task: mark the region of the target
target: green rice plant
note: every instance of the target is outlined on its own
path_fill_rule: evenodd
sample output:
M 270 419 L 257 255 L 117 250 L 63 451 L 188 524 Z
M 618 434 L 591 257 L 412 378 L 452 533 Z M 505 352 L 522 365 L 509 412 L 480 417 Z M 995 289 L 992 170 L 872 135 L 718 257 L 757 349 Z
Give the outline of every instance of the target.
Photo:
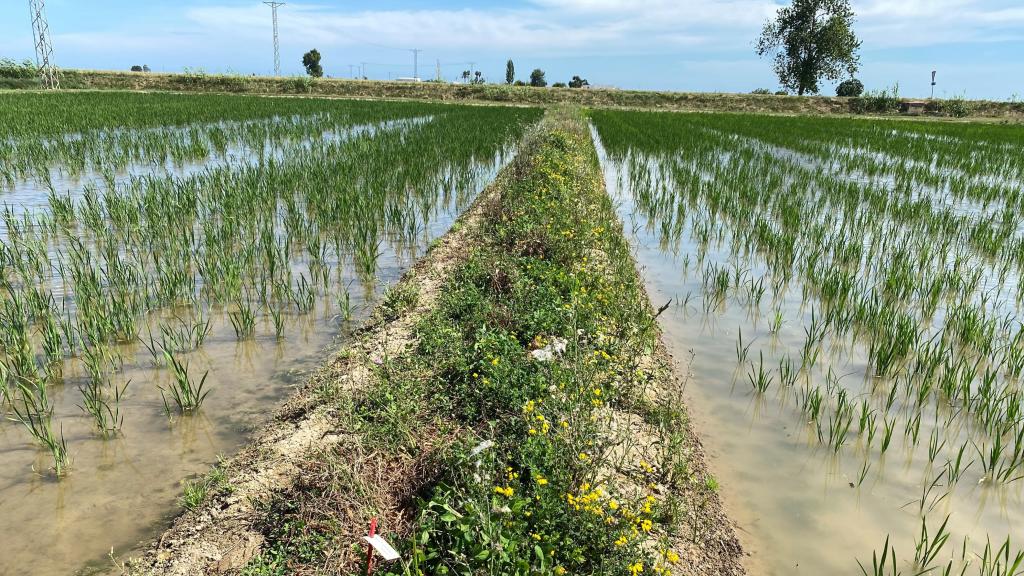
M 884 432 L 881 443 L 881 454 L 884 455 L 890 446 L 896 422 L 894 417 L 891 421 L 888 417 L 884 416 L 883 417 Z
M 198 411 L 211 390 L 204 389 L 209 372 L 205 372 L 197 384 L 189 375 L 189 366 L 187 362 L 183 363 L 175 358 L 172 354 L 164 350 L 167 364 L 171 369 L 174 380 L 171 386 L 166 389 L 159 387 L 165 411 L 168 416 L 172 413 L 172 403 L 175 411 L 181 414 L 188 414 Z
M 273 325 L 274 325 L 275 334 L 276 338 L 280 339 L 284 337 L 285 324 L 283 314 L 283 310 L 279 307 L 271 306 L 269 310 Z
M 979 576 L 1017 576 L 1024 573 L 1024 551 L 1018 551 L 1011 554 L 1011 542 L 1009 537 L 997 548 L 993 548 L 991 539 L 987 537 L 985 548 L 979 556 L 979 564 L 978 572 Z
M 212 330 L 211 320 L 200 313 L 197 317 L 190 321 L 176 316 L 176 324 L 160 324 L 161 342 L 161 348 L 173 352 L 187 352 L 201 347 Z
M 120 409 L 120 404 L 130 380 L 120 387 L 112 387 L 113 395 L 108 399 L 106 390 L 100 381 L 90 379 L 86 385 L 80 388 L 83 398 L 83 402 L 79 407 L 82 411 L 92 417 L 97 431 L 102 438 L 109 438 L 119 433 L 123 424 L 123 415 Z
M 858 475 L 857 483 L 856 484 L 858 487 L 862 485 L 866 478 L 869 472 L 871 467 L 871 463 L 869 460 L 865 460 Z
M 765 371 L 764 364 L 763 352 L 759 352 L 759 362 L 757 366 L 751 363 L 751 371 L 748 375 L 748 379 L 755 391 L 761 394 L 765 393 L 771 385 L 772 380 L 770 371 Z
M 751 346 L 754 342 L 750 342 L 744 345 L 742 331 L 742 327 L 739 327 L 738 332 L 738 339 L 735 346 L 737 359 L 737 365 L 741 365 L 745 363 Z
M 865 567 L 858 559 L 857 562 L 863 576 L 899 576 L 903 573 L 897 569 L 896 551 L 890 547 L 889 541 L 889 537 L 887 536 L 880 556 L 875 550 L 872 555 L 872 561 L 870 567 Z
M 239 300 L 235 306 L 236 310 L 229 313 L 229 319 L 238 340 L 245 340 L 253 337 L 255 333 L 256 310 L 245 302 Z
M 947 461 L 945 465 L 947 481 L 947 485 L 952 486 L 956 485 L 962 477 L 965 472 L 974 464 L 974 459 L 964 464 L 964 456 L 968 444 L 966 441 L 958 450 L 955 458 Z
M 920 534 L 918 538 L 915 542 L 915 549 L 914 566 L 918 569 L 925 570 L 930 567 L 949 539 L 950 535 L 946 528 L 949 521 L 949 516 L 947 515 L 943 522 L 935 532 L 934 534 L 929 534 L 926 518 L 922 518 Z
M 50 454 L 52 461 L 54 474 L 59 478 L 66 474 L 71 464 L 71 460 L 63 434 L 62 425 L 59 434 L 54 432 L 52 424 L 52 407 L 44 383 L 38 380 L 34 383 L 19 382 L 18 387 L 20 404 L 16 401 L 10 402 L 14 420 L 22 424 L 36 442 L 43 446 Z

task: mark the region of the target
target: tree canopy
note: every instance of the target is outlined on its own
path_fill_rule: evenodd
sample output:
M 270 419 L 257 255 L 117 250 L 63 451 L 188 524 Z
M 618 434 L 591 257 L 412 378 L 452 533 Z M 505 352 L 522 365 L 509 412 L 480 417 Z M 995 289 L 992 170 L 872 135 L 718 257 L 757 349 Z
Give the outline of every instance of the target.
M 505 78 L 506 84 L 511 85 L 515 82 L 515 70 L 514 63 L 510 58 L 506 65 L 506 73 Z
M 530 85 L 534 87 L 543 87 L 547 86 L 546 76 L 544 71 L 538 68 L 533 70 L 530 77 Z
M 839 84 L 836 90 L 837 96 L 844 97 L 856 97 L 861 96 L 864 91 L 864 84 L 859 80 L 851 78 Z
M 585 79 L 575 74 L 568 84 L 568 87 L 573 88 L 581 88 L 585 86 L 589 86 L 589 82 Z
M 819 93 L 821 79 L 834 81 L 844 76 L 853 76 L 859 68 L 859 49 L 862 43 L 853 32 L 854 15 L 849 0 L 793 0 L 793 4 L 779 10 L 775 19 L 766 22 L 757 44 L 757 52 L 761 57 L 774 54 L 774 69 L 782 86 L 801 95 Z
M 321 56 L 318 50 L 314 48 L 308 52 L 303 56 L 302 61 L 308 75 L 315 78 L 319 78 L 323 76 L 323 70 L 320 63 L 321 59 Z

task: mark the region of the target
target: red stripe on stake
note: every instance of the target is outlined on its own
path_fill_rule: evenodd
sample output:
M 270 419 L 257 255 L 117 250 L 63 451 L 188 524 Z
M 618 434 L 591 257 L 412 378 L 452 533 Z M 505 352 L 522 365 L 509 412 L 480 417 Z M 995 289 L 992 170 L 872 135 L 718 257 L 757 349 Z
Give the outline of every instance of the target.
M 374 560 L 374 550 L 371 544 L 367 544 L 367 568 L 366 572 L 367 576 L 372 573 Z M 376 535 L 377 524 L 378 520 L 375 516 L 370 522 L 369 531 L 369 537 L 372 538 Z

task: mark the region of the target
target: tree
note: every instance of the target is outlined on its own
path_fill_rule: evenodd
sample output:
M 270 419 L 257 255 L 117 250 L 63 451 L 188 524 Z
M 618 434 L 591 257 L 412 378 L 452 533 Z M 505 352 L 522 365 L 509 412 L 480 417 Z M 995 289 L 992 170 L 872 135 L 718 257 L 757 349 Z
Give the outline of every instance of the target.
M 468 82 L 471 76 L 471 72 L 472 71 L 467 70 L 463 71 L 461 76 L 464 81 Z
M 131 72 L 143 72 L 143 67 L 139 65 L 134 65 L 130 67 Z
M 800 95 L 819 93 L 819 82 L 823 79 L 835 81 L 845 75 L 852 76 L 859 68 L 859 49 L 862 43 L 853 32 L 854 14 L 848 0 L 793 0 L 793 5 L 779 10 L 775 18 L 766 22 L 757 44 L 757 54 L 762 57 L 774 53 L 774 69 L 782 86 Z
M 149 66 L 147 65 L 143 65 L 143 72 L 151 72 L 151 70 Z
M 566 83 L 560 82 L 556 82 L 552 84 L 553 89 L 554 88 L 565 88 L 567 87 Z
M 577 75 L 573 76 L 572 80 L 568 83 L 568 87 L 573 88 L 581 88 L 585 86 L 589 86 L 589 82 L 585 79 L 581 78 L 581 77 Z
M 308 52 L 303 56 L 302 61 L 308 75 L 314 78 L 319 78 L 323 76 L 323 69 L 320 63 L 321 59 L 321 56 L 318 50 L 314 48 Z
M 474 76 L 474 80 L 473 78 L 472 83 L 477 84 L 482 84 L 486 81 L 485 80 L 482 75 L 482 71 L 475 71 Z
M 862 82 L 852 78 L 841 83 L 837 87 L 836 92 L 837 96 L 844 97 L 860 97 L 864 91 L 864 86 Z
M 538 69 L 534 69 L 531 74 L 530 79 L 530 85 L 533 87 L 543 87 L 547 86 L 545 74 L 544 70 Z
M 513 61 L 509 59 L 506 65 L 506 71 L 505 80 L 506 84 L 511 85 L 515 82 L 515 69 Z

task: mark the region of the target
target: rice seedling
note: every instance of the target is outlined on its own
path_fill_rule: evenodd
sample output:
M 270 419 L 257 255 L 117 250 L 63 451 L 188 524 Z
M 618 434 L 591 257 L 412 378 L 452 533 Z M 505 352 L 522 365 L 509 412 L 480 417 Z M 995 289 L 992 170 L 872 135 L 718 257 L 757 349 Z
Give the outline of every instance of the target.
M 764 357 L 762 351 L 759 355 L 759 362 L 756 366 L 751 362 L 751 373 L 748 374 L 748 378 L 754 390 L 761 394 L 765 393 L 771 385 L 772 380 L 770 371 L 766 371 L 764 365 Z
M 949 516 L 947 515 L 943 522 L 933 534 L 928 533 L 927 518 L 922 518 L 920 534 L 915 543 L 915 551 L 914 564 L 917 569 L 925 570 L 929 568 L 949 539 L 950 535 L 946 528 L 949 521 Z
M 872 561 L 870 567 L 865 567 L 858 559 L 857 562 L 863 576 L 899 576 L 903 573 L 897 569 L 896 551 L 890 547 L 889 541 L 889 537 L 887 536 L 880 556 L 876 551 L 872 553 Z
M 243 301 L 238 301 L 235 306 L 236 310 L 229 313 L 229 318 L 236 336 L 238 340 L 243 340 L 254 337 L 255 332 L 256 314 L 256 310 Z
M 97 431 L 101 437 L 108 438 L 119 433 L 123 424 L 123 415 L 120 409 L 120 405 L 130 381 L 119 388 L 115 386 L 112 387 L 113 395 L 108 398 L 107 391 L 100 381 L 91 378 L 86 385 L 80 388 L 83 399 L 83 403 L 79 406 L 83 412 L 92 417 Z
M 34 440 L 49 452 L 52 461 L 54 475 L 60 478 L 66 474 L 71 463 L 62 427 L 59 433 L 54 432 L 52 422 L 52 409 L 44 382 L 27 383 L 23 381 L 18 383 L 20 405 L 16 400 L 10 402 L 14 420 L 22 424 Z
M 189 366 L 187 362 L 182 362 L 176 359 L 173 354 L 164 350 L 165 359 L 172 372 L 173 382 L 166 390 L 161 386 L 160 391 L 165 411 L 169 417 L 172 412 L 172 403 L 175 411 L 181 414 L 187 414 L 198 411 L 211 390 L 204 389 L 209 372 L 205 372 L 199 381 L 195 382 L 189 375 Z

